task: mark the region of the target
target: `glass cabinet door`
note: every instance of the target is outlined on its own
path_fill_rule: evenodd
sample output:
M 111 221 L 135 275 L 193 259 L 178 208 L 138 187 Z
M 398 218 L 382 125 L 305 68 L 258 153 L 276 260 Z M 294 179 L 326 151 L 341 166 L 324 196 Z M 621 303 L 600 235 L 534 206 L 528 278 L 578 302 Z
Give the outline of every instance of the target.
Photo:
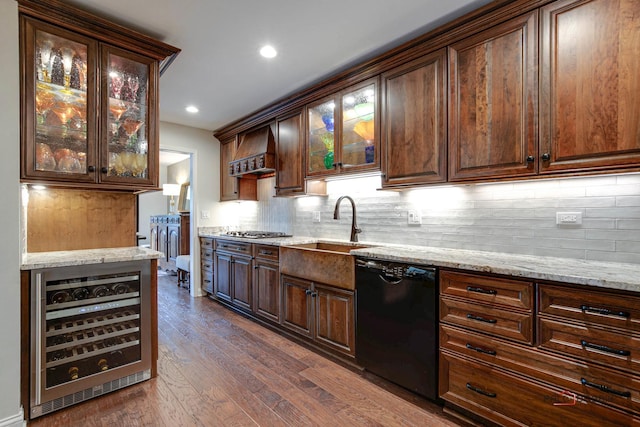
M 377 163 L 378 154 L 376 149 L 377 143 L 375 119 L 376 104 L 375 95 L 375 85 L 372 83 L 342 95 L 342 111 L 341 158 L 342 168 L 349 168 L 369 165 Z
M 308 130 L 308 166 L 307 175 L 325 174 L 329 171 L 335 171 L 337 162 L 335 144 L 336 136 L 335 127 L 336 123 L 335 110 L 336 104 L 334 98 L 322 101 L 317 104 L 313 104 L 307 108 Z
M 26 65 L 24 74 L 27 93 L 33 89 L 33 96 L 24 98 L 26 115 L 23 119 L 23 128 L 27 139 L 25 161 L 23 174 L 38 177 L 55 177 L 62 180 L 91 181 L 95 180 L 95 149 L 93 144 L 95 129 L 95 111 L 94 96 L 96 83 L 94 74 L 96 45 L 93 41 L 40 23 L 27 22 L 27 56 L 24 61 Z
M 150 137 L 150 120 L 152 116 L 149 106 L 149 97 L 152 89 L 150 85 L 152 68 L 152 61 L 106 46 L 103 53 L 103 89 L 108 95 L 103 98 L 104 137 L 106 140 L 102 149 L 101 181 L 106 182 L 150 182 L 151 178 L 149 141 Z
M 377 92 L 376 78 L 366 81 L 337 93 L 333 96 L 307 106 L 307 144 L 307 176 L 325 176 L 337 174 L 372 170 L 379 167 L 379 146 L 376 90 Z

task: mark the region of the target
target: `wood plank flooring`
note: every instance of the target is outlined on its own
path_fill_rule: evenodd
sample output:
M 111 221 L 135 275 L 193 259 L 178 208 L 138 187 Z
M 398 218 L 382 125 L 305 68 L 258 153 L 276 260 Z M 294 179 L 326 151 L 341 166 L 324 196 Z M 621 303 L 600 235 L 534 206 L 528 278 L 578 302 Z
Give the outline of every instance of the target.
M 158 286 L 159 324 L 159 377 L 34 420 L 29 425 L 38 427 L 55 426 L 270 426 L 460 426 L 459 421 L 443 413 L 440 407 L 372 375 L 347 368 L 328 359 L 223 307 L 207 298 L 190 298 L 187 291 L 175 285 L 175 276 L 159 276 Z

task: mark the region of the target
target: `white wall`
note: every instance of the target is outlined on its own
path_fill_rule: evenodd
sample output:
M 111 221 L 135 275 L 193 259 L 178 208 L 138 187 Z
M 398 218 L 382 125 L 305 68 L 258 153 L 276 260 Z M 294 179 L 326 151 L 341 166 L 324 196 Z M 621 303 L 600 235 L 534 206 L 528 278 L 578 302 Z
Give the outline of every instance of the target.
M 213 226 L 220 224 L 219 193 L 219 158 L 220 154 L 219 143 L 213 136 L 211 131 L 194 128 L 165 122 L 160 122 L 160 145 L 162 149 L 186 153 L 192 153 L 191 188 L 192 201 L 191 220 L 191 284 L 200 284 L 199 260 L 200 254 L 200 246 L 197 234 L 197 227 Z M 201 286 L 191 286 L 191 292 L 193 296 L 202 296 Z M 209 218 L 202 218 L 202 211 L 209 212 Z
M 147 237 L 143 240 L 140 240 L 139 244 L 142 245 L 150 244 L 149 236 L 150 232 L 150 215 L 166 214 L 168 211 L 168 204 L 167 197 L 162 195 L 162 191 L 141 193 L 138 198 L 138 233 Z M 166 182 L 167 168 L 166 166 L 161 166 L 159 173 L 159 181 L 160 185 Z
M 18 24 L 17 1 L 0 1 L 0 82 L 0 140 L 2 148 L 0 159 L 0 192 L 3 196 L 2 211 L 2 220 L 5 232 L 0 249 L 0 263 L 2 295 L 0 299 L 0 363 L 0 425 L 7 426 L 22 425 L 23 416 L 20 404 L 20 351 L 19 347 L 20 327 L 20 231 L 19 214 L 20 210 L 19 155 L 19 87 Z

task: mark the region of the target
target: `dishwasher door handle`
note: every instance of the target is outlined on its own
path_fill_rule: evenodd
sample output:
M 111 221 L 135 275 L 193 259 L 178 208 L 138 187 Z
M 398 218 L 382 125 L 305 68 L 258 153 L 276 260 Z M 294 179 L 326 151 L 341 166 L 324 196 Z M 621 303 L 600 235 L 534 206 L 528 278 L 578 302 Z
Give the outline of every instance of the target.
M 390 280 L 386 277 L 389 277 L 382 274 L 379 274 L 378 277 L 386 283 L 389 284 L 393 285 L 397 285 L 401 283 L 403 279 L 401 278 L 394 280 Z

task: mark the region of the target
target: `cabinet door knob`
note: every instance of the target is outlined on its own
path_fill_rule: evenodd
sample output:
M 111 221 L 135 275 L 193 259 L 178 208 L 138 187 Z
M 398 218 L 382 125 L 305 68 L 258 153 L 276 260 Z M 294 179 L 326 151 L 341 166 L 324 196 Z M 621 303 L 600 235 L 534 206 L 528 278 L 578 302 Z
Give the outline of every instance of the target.
M 534 156 L 530 155 L 528 157 L 527 155 L 526 162 L 529 163 L 533 163 L 535 160 Z
M 102 167 L 101 169 L 101 173 L 106 174 L 108 173 L 108 168 L 106 167 Z
M 92 173 L 95 172 L 96 169 L 95 166 L 91 165 L 87 167 L 88 172 Z
M 542 160 L 544 161 L 548 161 L 552 158 L 551 157 L 549 153 L 546 153 L 542 154 Z
M 312 293 L 312 291 L 308 289 L 306 291 L 305 289 L 305 294 L 307 295 L 311 295 Z

